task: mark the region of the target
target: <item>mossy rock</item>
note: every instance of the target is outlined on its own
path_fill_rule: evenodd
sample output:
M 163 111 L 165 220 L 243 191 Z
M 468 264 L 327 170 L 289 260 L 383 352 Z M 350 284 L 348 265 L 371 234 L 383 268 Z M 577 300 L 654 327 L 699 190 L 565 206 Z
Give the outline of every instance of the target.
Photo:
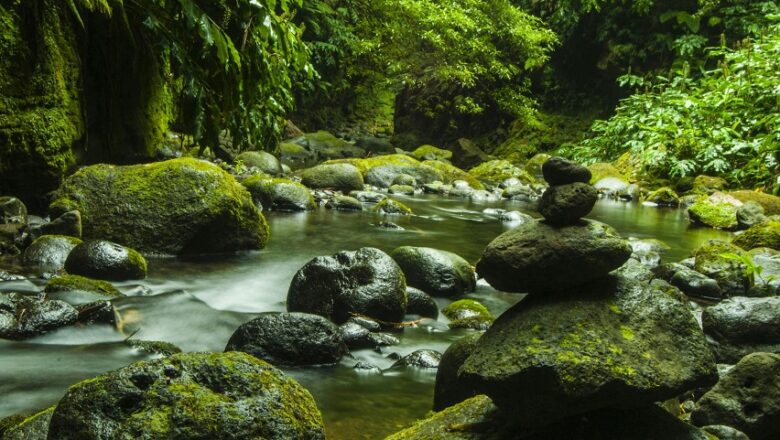
M 747 250 L 764 247 L 773 249 L 780 250 L 780 221 L 773 221 L 771 220 L 766 222 L 753 226 L 739 235 L 733 240 L 733 244 Z
M 694 180 L 692 192 L 696 193 L 709 195 L 727 188 L 728 184 L 725 179 L 718 177 L 703 175 L 699 175 Z
M 744 203 L 752 201 L 757 203 L 762 206 L 766 215 L 780 215 L 780 197 L 774 195 L 752 191 L 744 190 L 734 191 L 726 193 L 729 195 Z
M 455 296 L 474 291 L 476 287 L 476 278 L 474 270 L 470 263 L 458 255 L 451 252 L 425 247 L 402 246 L 392 251 L 390 255 L 401 268 L 405 275 L 407 284 L 420 289 L 426 293 L 435 296 Z
M 379 214 L 390 215 L 412 215 L 413 213 L 412 209 L 400 202 L 390 198 L 386 198 L 375 205 L 372 209 L 372 211 Z
M 68 178 L 57 192 L 57 197 L 50 208 L 55 215 L 61 210 L 80 210 L 82 217 L 84 238 L 109 240 L 133 248 L 145 253 L 174 255 L 216 253 L 261 249 L 266 245 L 270 232 L 265 219 L 254 204 L 248 191 L 230 175 L 211 163 L 190 158 L 182 158 L 163 162 L 130 166 L 96 165 L 84 168 Z
M 316 153 L 299 144 L 288 142 L 283 142 L 278 147 L 281 157 L 282 162 L 297 165 L 303 165 L 310 164 L 316 160 Z
M 587 167 L 591 172 L 591 177 L 590 184 L 595 185 L 600 181 L 607 178 L 614 178 L 628 183 L 628 178 L 619 170 L 614 165 L 607 163 L 596 163 Z
M 351 143 L 337 137 L 326 131 L 318 131 L 311 133 L 307 133 L 300 137 L 288 141 L 288 142 L 300 145 L 309 151 L 313 152 L 316 156 L 317 160 L 329 160 L 343 158 L 348 158 L 361 157 L 367 154 L 365 150 Z
M 247 151 L 238 155 L 234 160 L 241 163 L 248 168 L 255 168 L 263 173 L 274 176 L 279 175 L 283 173 L 282 167 L 280 162 L 276 157 L 269 153 L 264 151 Z
M 510 162 L 506 160 L 492 160 L 481 164 L 469 170 L 469 174 L 481 181 L 490 185 L 497 185 L 508 179 L 515 178 L 526 184 L 531 184 L 536 183 L 536 179 L 526 171 L 514 165 Z
M 733 244 L 719 240 L 708 240 L 693 252 L 694 262 L 694 270 L 708 277 L 716 280 L 722 292 L 727 296 L 744 296 L 751 284 L 744 265 L 738 258 L 748 258 L 748 253 L 743 249 Z
M 614 163 L 614 167 L 631 182 L 635 182 L 640 179 L 641 175 L 642 165 L 641 159 L 636 156 L 629 151 L 621 155 Z
M 543 178 L 542 167 L 552 156 L 548 154 L 544 153 L 539 153 L 530 158 L 525 164 L 524 168 L 527 173 L 537 179 Z
M 364 179 L 359 169 L 350 163 L 337 163 L 327 162 L 323 164 L 314 167 L 303 170 L 300 173 L 302 179 L 302 183 L 307 187 L 315 189 L 334 189 L 346 192 L 354 190 L 362 190 L 364 186 Z
M 464 299 L 453 302 L 442 310 L 442 314 L 446 316 L 450 321 L 449 328 L 469 328 L 479 330 L 487 330 L 495 319 L 488 309 L 484 305 L 474 300 Z
M 105 297 L 116 298 L 125 296 L 120 291 L 109 282 L 87 278 L 82 276 L 74 275 L 62 275 L 53 278 L 48 281 L 44 288 L 44 292 L 48 294 L 52 294 L 72 292 L 84 292 L 93 293 Z
M 482 334 L 481 332 L 474 332 L 463 337 L 452 343 L 443 354 L 437 371 L 434 394 L 434 411 L 440 411 L 475 396 L 474 392 L 460 383 L 458 379 L 458 371 L 466 360 L 474 351 L 478 345 L 478 341 Z
M 737 215 L 737 207 L 730 203 L 725 201 L 719 201 L 706 197 L 702 197 L 687 209 L 689 218 L 692 222 L 719 229 L 731 230 L 737 228 L 738 224 Z
M 448 160 L 452 159 L 453 155 L 452 151 L 441 149 L 431 145 L 424 145 L 419 147 L 414 151 L 412 152 L 412 156 L 421 161 L 426 160 L 437 161 Z
M 316 209 L 316 203 L 309 189 L 300 183 L 287 179 L 258 175 L 247 178 L 241 181 L 241 184 L 249 191 L 252 196 L 254 201 L 265 210 L 272 211 L 308 211 Z
M 485 189 L 484 185 L 475 177 L 471 174 L 458 168 L 451 164 L 439 161 L 425 160 L 423 164 L 439 171 L 443 178 L 443 183 L 447 184 L 451 184 L 455 181 L 459 180 L 466 181 L 470 187 L 477 190 L 481 190 Z
M 179 354 L 156 360 L 132 363 L 128 366 L 72 386 L 58 404 L 51 421 L 49 437 L 61 440 L 155 438 L 196 438 L 225 439 L 252 438 L 317 440 L 326 438 L 321 415 L 311 395 L 294 380 L 267 363 L 248 354 L 231 352 L 227 353 L 195 353 Z
M 363 175 L 366 183 L 383 188 L 387 188 L 392 185 L 397 176 L 402 175 L 408 175 L 413 177 L 418 184 L 424 184 L 443 179 L 442 175 L 437 168 L 422 164 L 414 158 L 401 154 L 393 154 L 373 157 L 364 159 L 357 159 L 345 160 L 344 162 L 350 163 L 358 167 Z
M 679 206 L 680 202 L 679 196 L 677 194 L 674 190 L 668 187 L 661 187 L 645 196 L 645 201 L 651 202 L 661 206 L 673 206 L 671 207 Z
M 135 250 L 111 242 L 100 240 L 91 240 L 80 244 L 71 251 L 65 263 L 65 269 L 68 273 L 102 280 L 119 281 L 142 279 L 146 278 L 148 267 L 145 258 Z
M 26 418 L 14 426 L 9 427 L 2 436 L 2 440 L 44 440 L 48 438 L 49 424 L 55 407 L 51 407 Z
M 54 235 L 44 235 L 35 240 L 23 253 L 22 260 L 25 265 L 31 266 L 37 268 L 41 274 L 51 274 L 56 273 L 64 268 L 65 262 L 70 252 L 83 241 L 74 237 Z

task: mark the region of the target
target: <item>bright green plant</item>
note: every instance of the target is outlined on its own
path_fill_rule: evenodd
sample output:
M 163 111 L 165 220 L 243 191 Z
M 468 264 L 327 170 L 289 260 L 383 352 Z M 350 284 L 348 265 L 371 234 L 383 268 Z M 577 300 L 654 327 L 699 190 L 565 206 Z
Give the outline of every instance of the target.
M 761 276 L 763 271 L 763 267 L 756 264 L 755 263 L 749 254 L 723 253 L 718 255 L 726 259 L 738 262 L 742 268 L 746 277 L 749 281 L 751 287 L 756 285 L 757 278 L 764 280 Z

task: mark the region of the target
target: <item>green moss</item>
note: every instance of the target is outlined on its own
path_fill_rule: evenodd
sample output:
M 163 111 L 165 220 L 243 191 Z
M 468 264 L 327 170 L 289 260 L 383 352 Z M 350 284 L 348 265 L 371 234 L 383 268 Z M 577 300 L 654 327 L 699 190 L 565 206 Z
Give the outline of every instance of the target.
M 480 190 L 485 189 L 483 184 L 474 176 L 450 164 L 444 162 L 432 160 L 425 160 L 422 164 L 438 170 L 444 178 L 444 183 L 449 184 L 457 180 L 462 180 L 467 182 L 472 188 Z
M 265 175 L 253 175 L 241 181 L 241 183 L 250 193 L 255 201 L 260 203 L 264 209 L 271 209 L 275 203 L 288 204 L 295 203 L 302 210 L 314 210 L 316 207 L 316 202 L 310 191 L 303 184 L 284 178 L 276 178 Z M 280 207 L 285 210 L 285 205 Z
M 743 190 L 739 191 L 728 192 L 727 194 L 744 203 L 752 201 L 761 205 L 764 209 L 765 215 L 780 215 L 780 197 L 773 195 L 754 191 Z
M 672 189 L 668 187 L 662 187 L 652 192 L 645 197 L 646 201 L 654 203 L 665 206 L 678 206 L 680 202 L 679 197 L 676 192 Z
M 628 181 L 627 177 L 617 169 L 614 165 L 607 163 L 597 163 L 589 166 L 588 169 L 591 171 L 592 175 L 590 182 L 591 185 L 595 184 L 603 179 L 610 177 L 619 179 L 623 181 Z
M 699 194 L 706 194 L 708 195 L 727 188 L 728 184 L 724 178 L 703 175 L 699 175 L 694 180 L 692 192 Z
M 711 201 L 706 197 L 702 197 L 695 203 L 688 208 L 689 217 L 693 222 L 720 229 L 733 229 L 738 226 L 737 215 L 736 217 L 737 208 L 732 204 L 725 202 L 715 202 Z
M 415 158 L 421 161 L 426 160 L 439 161 L 444 160 L 448 160 L 452 159 L 453 155 L 452 151 L 441 149 L 431 145 L 424 145 L 417 148 L 412 154 Z
M 633 330 L 629 327 L 625 326 L 621 326 L 620 329 L 621 336 L 628 341 L 632 341 L 634 338 L 634 334 Z
M 422 164 L 416 159 L 403 154 L 394 154 L 390 155 L 375 156 L 363 159 L 359 159 L 355 158 L 351 159 L 338 159 L 325 162 L 325 164 L 340 163 L 348 163 L 353 165 L 358 168 L 363 176 L 365 176 L 369 170 L 375 167 L 394 165 L 401 166 L 419 167 Z
M 733 244 L 747 250 L 763 247 L 780 250 L 780 221 L 768 221 L 763 223 L 753 226 L 738 236 L 733 240 Z
M 469 170 L 469 173 L 477 179 L 491 185 L 496 185 L 510 178 L 518 178 L 522 183 L 531 184 L 536 183 L 536 180 L 529 173 L 522 169 L 515 166 L 507 160 L 492 160 L 479 165 Z
M 542 168 L 543 164 L 547 162 L 552 156 L 544 153 L 540 153 L 535 155 L 525 163 L 524 168 L 527 173 L 536 178 L 543 178 Z
M 51 294 L 52 293 L 75 291 L 81 291 L 92 292 L 111 297 L 122 297 L 124 295 L 110 283 L 105 281 L 97 280 L 75 275 L 61 275 L 53 278 L 49 280 L 44 288 L 44 292 Z
M 452 321 L 449 324 L 450 328 L 472 328 L 485 329 L 491 325 L 495 319 L 486 307 L 480 303 L 476 301 L 468 299 L 464 299 L 453 302 L 442 310 L 442 314 Z
M 374 206 L 372 209 L 373 212 L 381 214 L 394 215 L 412 215 L 413 213 L 412 209 L 400 202 L 389 198 L 386 198 Z

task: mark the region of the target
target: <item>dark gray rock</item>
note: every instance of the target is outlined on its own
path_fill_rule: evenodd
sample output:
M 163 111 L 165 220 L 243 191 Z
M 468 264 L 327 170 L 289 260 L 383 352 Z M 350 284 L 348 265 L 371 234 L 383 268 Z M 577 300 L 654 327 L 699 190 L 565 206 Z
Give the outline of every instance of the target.
M 586 167 L 580 165 L 566 159 L 559 157 L 552 157 L 542 165 L 542 173 L 545 180 L 552 186 L 562 185 L 574 183 L 589 183 L 592 175 L 590 170 Z
M 3 434 L 2 439 L 5 440 L 45 440 L 48 438 L 49 424 L 55 408 L 54 406 L 24 419 L 21 423 L 11 427 Z
M 50 222 L 36 225 L 29 228 L 30 235 L 34 239 L 46 235 L 54 235 L 67 236 L 79 238 L 82 236 L 82 221 L 80 212 L 75 210 L 64 213 L 54 220 Z
M 755 352 L 768 352 L 780 354 L 780 297 L 753 298 L 735 297 L 705 309 L 702 314 L 702 323 L 704 331 L 710 338 L 718 362 L 734 364 L 746 355 Z
M 312 260 L 296 273 L 288 290 L 287 307 L 290 312 L 314 313 L 328 318 L 338 323 L 343 323 L 354 315 L 364 316 L 385 322 L 402 322 L 407 307 L 406 286 L 403 273 L 393 259 L 382 251 L 372 248 L 363 248 L 353 252 L 344 251 L 331 256 L 318 257 Z
M 407 286 L 407 299 L 408 297 L 406 315 L 417 315 L 421 317 L 435 319 L 438 317 L 439 311 L 436 301 L 428 294 L 416 288 Z
M 287 179 L 276 178 L 274 179 L 263 176 L 253 176 L 241 181 L 242 185 L 249 191 L 256 204 L 266 211 L 278 211 L 287 212 L 308 211 L 316 209 L 316 205 L 310 190 L 301 184 Z
M 27 223 L 27 209 L 23 202 L 17 198 L 4 196 L 5 197 L 0 197 L 0 224 L 16 224 L 23 225 Z
M 496 289 L 509 292 L 534 293 L 540 291 L 550 294 L 584 284 L 602 277 L 623 265 L 629 258 L 632 252 L 630 245 L 610 226 L 590 220 L 583 220 L 576 225 L 558 228 L 539 221 L 524 223 L 500 236 L 489 244 L 477 266 L 477 273 Z
M 41 335 L 53 330 L 76 323 L 78 316 L 78 311 L 65 302 L 54 300 L 45 300 L 14 293 L 0 293 L 0 338 L 19 340 Z
M 177 354 L 157 360 L 133 363 L 128 366 L 82 382 L 70 388 L 58 404 L 51 419 L 49 438 L 61 440 L 155 438 L 207 439 L 250 439 L 254 438 L 316 440 L 325 439 L 322 418 L 311 395 L 298 383 L 267 363 L 244 352 Z
M 742 432 L 734 428 L 728 426 L 722 425 L 710 425 L 700 428 L 705 432 L 710 434 L 714 436 L 719 440 L 751 440 L 748 436 Z
M 748 202 L 737 208 L 737 220 L 739 229 L 748 229 L 756 225 L 767 221 L 763 206 L 754 201 L 748 201 Z
M 473 352 L 476 349 L 481 333 L 475 333 L 463 337 L 452 344 L 444 353 L 440 361 L 435 383 L 434 398 L 434 411 L 440 411 L 475 396 L 476 392 L 458 380 L 458 371 L 465 361 Z
M 441 360 L 442 354 L 434 350 L 422 349 L 421 350 L 417 350 L 403 357 L 394 363 L 391 368 L 409 368 L 432 369 L 438 368 L 439 364 Z
M 780 438 L 780 355 L 767 353 L 755 353 L 745 357 L 732 369 L 709 391 L 697 402 L 697 407 L 691 415 L 692 422 L 697 426 L 716 425 L 725 425 L 733 427 L 743 432 L 753 440 L 768 440 Z
M 337 326 L 321 316 L 301 313 L 266 313 L 240 326 L 233 334 L 227 344 L 225 351 L 242 351 L 275 365 L 291 366 L 324 365 L 336 363 L 349 351 L 344 343 L 341 332 Z
M 432 248 L 404 246 L 396 249 L 390 254 L 403 271 L 408 285 L 420 289 L 433 296 L 454 296 L 473 291 L 477 285 L 473 267 L 463 258 L 453 253 Z
M 21 259 L 25 265 L 35 268 L 39 275 L 54 274 L 64 269 L 67 258 L 71 251 L 78 245 L 82 243 L 81 239 L 65 236 L 60 236 L 44 235 L 33 242 L 25 251 Z
M 549 187 L 544 193 L 538 204 L 538 210 L 548 223 L 555 225 L 566 225 L 575 224 L 581 218 L 587 215 L 593 208 L 598 198 L 598 192 L 591 186 L 585 183 L 575 183 L 565 185 Z
M 68 273 L 85 277 L 105 280 L 118 281 L 141 279 L 146 278 L 147 266 L 146 260 L 136 251 L 108 241 L 92 240 L 80 244 L 73 248 L 65 262 L 65 269 Z
M 670 283 L 681 290 L 685 294 L 693 297 L 718 300 L 724 298 L 717 281 L 687 267 L 682 267 L 675 272 L 670 281 Z

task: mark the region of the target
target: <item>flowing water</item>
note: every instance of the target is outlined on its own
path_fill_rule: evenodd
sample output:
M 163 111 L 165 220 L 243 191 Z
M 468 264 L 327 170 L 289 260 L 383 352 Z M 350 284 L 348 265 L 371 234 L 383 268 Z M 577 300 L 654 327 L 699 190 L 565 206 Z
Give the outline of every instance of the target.
M 405 229 L 395 230 L 378 226 L 381 219 L 369 213 L 340 213 L 322 209 L 313 213 L 292 214 L 268 213 L 273 237 L 265 251 L 236 256 L 194 260 L 166 259 L 150 261 L 149 278 L 140 283 L 128 283 L 117 286 L 130 296 L 114 302 L 123 317 L 123 334 L 107 327 L 68 328 L 24 342 L 0 341 L 0 418 L 53 405 L 71 384 L 136 361 L 153 357 L 128 347 L 121 341 L 134 331 L 134 339 L 169 341 L 188 351 L 222 351 L 233 330 L 259 312 L 284 311 L 286 292 L 294 273 L 312 257 L 369 246 L 388 251 L 403 245 L 435 247 L 457 253 L 474 263 L 489 242 L 512 225 L 502 223 L 494 216 L 482 212 L 489 207 L 530 212 L 529 206 L 513 202 L 474 202 L 462 199 L 423 196 L 403 199 L 418 215 L 410 218 L 390 218 Z M 392 353 L 403 355 L 424 347 L 444 352 L 449 344 L 466 334 L 466 330 L 448 331 L 445 317 L 437 321 L 428 320 L 398 335 L 402 344 L 376 352 L 369 350 L 355 352 L 336 367 L 285 370 L 311 391 L 322 411 L 330 439 L 379 439 L 422 417 L 431 409 L 435 371 L 390 370 L 393 360 L 387 356 Z M 611 224 L 625 237 L 660 239 L 671 247 L 663 257 L 667 261 L 683 259 L 696 246 L 709 238 L 722 238 L 728 234 L 710 229 L 689 227 L 683 211 L 602 200 L 589 217 Z M 516 295 L 497 292 L 481 281 L 476 292 L 469 295 L 499 314 L 519 299 Z M 0 291 L 36 291 L 41 283 L 26 281 L 0 284 Z M 352 369 L 359 360 L 381 367 L 382 373 Z M 449 302 L 441 299 L 438 304 L 443 307 Z

